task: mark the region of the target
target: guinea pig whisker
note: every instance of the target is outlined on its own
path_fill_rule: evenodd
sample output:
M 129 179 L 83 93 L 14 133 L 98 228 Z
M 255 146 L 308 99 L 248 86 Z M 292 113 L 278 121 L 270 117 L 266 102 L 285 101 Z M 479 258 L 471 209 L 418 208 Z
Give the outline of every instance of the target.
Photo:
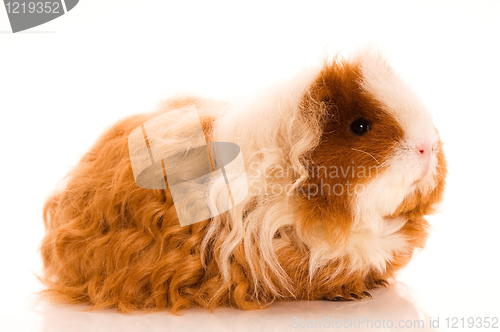
M 409 151 L 412 149 L 409 146 L 401 144 L 400 142 L 396 141 L 391 148 L 393 148 L 396 144 L 399 145 L 400 149 L 404 151 Z
M 381 166 L 380 162 L 371 154 L 365 151 L 353 148 L 352 149 L 352 150 L 364 153 L 368 155 L 374 159 L 376 161 L 379 166 Z
M 391 147 L 391 150 L 395 145 L 399 145 L 400 148 L 405 149 L 405 148 L 400 142 L 396 141 L 395 142 Z
M 434 191 L 434 190 L 438 185 L 441 181 L 442 178 L 439 178 L 439 179 L 434 185 L 431 189 L 430 192 Z

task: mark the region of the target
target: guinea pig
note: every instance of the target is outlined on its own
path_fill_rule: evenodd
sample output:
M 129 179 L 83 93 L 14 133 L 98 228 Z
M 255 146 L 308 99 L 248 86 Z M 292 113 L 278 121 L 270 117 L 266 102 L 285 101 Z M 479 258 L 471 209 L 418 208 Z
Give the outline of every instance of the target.
M 119 122 L 104 133 L 69 174 L 63 187 L 53 193 L 44 206 L 45 235 L 41 247 L 44 269 L 41 277 L 50 298 L 71 303 L 89 303 L 94 309 L 115 308 L 121 311 L 170 309 L 174 312 L 195 306 L 213 309 L 220 306 L 230 306 L 242 309 L 258 309 L 280 300 L 357 300 L 370 297 L 369 290 L 381 286 L 388 286 L 397 272 L 409 262 L 414 253 L 424 247 L 430 228 L 425 216 L 434 212 L 442 198 L 445 184 L 446 164 L 441 141 L 430 114 L 417 96 L 377 51 L 366 49 L 347 57 L 338 56 L 313 69 L 304 71 L 291 80 L 256 94 L 244 102 L 222 102 L 191 96 L 173 98 L 164 102 L 156 113 L 134 115 Z M 132 132 L 154 118 L 186 107 L 196 107 L 198 119 L 183 117 L 164 125 L 175 138 L 169 143 L 173 151 L 191 147 L 188 135 L 179 135 L 179 128 L 192 128 L 198 122 L 207 142 L 230 142 L 239 146 L 245 169 L 245 181 L 235 181 L 231 187 L 233 194 L 245 193 L 228 211 L 182 227 L 170 188 L 146 189 L 137 184 L 131 163 L 129 139 Z M 208 200 L 214 199 L 221 190 L 209 183 Z M 191 163 L 188 168 L 195 171 L 201 164 Z

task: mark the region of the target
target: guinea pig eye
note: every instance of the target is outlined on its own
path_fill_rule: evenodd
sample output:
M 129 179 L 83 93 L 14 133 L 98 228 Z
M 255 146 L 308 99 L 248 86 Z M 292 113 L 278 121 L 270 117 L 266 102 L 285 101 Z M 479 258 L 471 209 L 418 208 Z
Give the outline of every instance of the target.
M 350 124 L 350 129 L 352 133 L 358 136 L 361 136 L 366 134 L 371 128 L 371 122 L 364 118 L 359 118 L 355 120 Z

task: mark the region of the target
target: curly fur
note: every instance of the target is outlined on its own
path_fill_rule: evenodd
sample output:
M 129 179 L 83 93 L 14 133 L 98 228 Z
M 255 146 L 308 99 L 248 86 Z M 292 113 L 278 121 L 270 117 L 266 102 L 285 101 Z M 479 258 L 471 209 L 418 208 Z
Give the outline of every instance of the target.
M 382 98 L 377 98 L 378 85 L 363 89 L 363 73 L 370 73 L 369 61 L 383 67 L 379 59 L 368 52 L 348 61 L 337 58 L 319 70 L 306 71 L 292 81 L 267 91 L 248 101 L 235 104 L 227 104 L 194 97 L 182 97 L 166 101 L 156 113 L 132 116 L 116 124 L 103 135 L 69 175 L 64 188 L 56 192 L 47 200 L 44 210 L 46 233 L 41 249 L 44 266 L 43 282 L 47 285 L 46 293 L 54 299 L 74 303 L 90 303 L 95 308 L 116 308 L 121 311 L 170 309 L 174 312 L 197 305 L 211 309 L 227 305 L 243 309 L 258 309 L 278 300 L 305 299 L 351 299 L 369 296 L 367 290 L 387 283 L 401 267 L 407 264 L 415 250 L 424 246 L 429 231 L 424 215 L 431 213 L 442 197 L 446 166 L 439 139 L 435 143 L 435 167 L 429 176 L 408 192 L 396 191 L 384 213 L 377 211 L 385 202 L 377 201 L 381 188 L 388 188 L 388 180 L 406 158 L 405 150 L 394 145 L 407 143 L 406 124 L 398 126 L 398 116 Z M 203 129 L 208 140 L 236 142 L 241 148 L 248 174 L 250 193 L 243 202 L 227 213 L 189 226 L 180 227 L 169 190 L 151 190 L 140 188 L 135 184 L 128 152 L 128 134 L 144 122 L 162 113 L 191 104 L 195 105 L 201 115 Z M 373 178 L 358 181 L 373 189 L 373 196 L 312 196 L 306 191 L 299 191 L 305 185 L 331 179 L 315 177 L 310 165 L 348 164 L 351 159 L 364 165 L 379 165 L 381 172 Z M 338 125 L 363 107 L 375 110 L 385 126 L 377 148 L 370 141 L 344 149 L 334 145 L 341 140 Z M 283 175 L 277 173 L 284 169 L 293 171 Z M 276 187 L 287 188 L 279 193 L 273 191 Z

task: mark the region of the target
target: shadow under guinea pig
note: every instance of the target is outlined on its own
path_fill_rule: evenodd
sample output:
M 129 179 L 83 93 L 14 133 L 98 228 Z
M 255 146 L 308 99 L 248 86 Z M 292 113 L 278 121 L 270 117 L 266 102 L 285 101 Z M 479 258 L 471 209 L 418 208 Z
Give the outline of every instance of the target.
M 133 331 L 208 331 L 290 331 L 332 328 L 338 331 L 356 330 L 365 331 L 388 331 L 403 330 L 436 331 L 429 325 L 429 316 L 419 307 L 414 298 L 410 287 L 399 282 L 388 288 L 375 289 L 371 292 L 373 299 L 346 302 L 312 301 L 277 302 L 262 310 L 246 311 L 230 308 L 217 308 L 212 315 L 207 309 L 196 308 L 181 312 L 182 316 L 176 316 L 167 311 L 151 313 L 138 312 L 129 314 L 119 313 L 112 310 L 84 311 L 90 307 L 83 305 L 63 305 L 40 301 L 34 311 L 42 315 L 43 331 L 59 332 L 86 331 L 118 331 L 122 332 Z

